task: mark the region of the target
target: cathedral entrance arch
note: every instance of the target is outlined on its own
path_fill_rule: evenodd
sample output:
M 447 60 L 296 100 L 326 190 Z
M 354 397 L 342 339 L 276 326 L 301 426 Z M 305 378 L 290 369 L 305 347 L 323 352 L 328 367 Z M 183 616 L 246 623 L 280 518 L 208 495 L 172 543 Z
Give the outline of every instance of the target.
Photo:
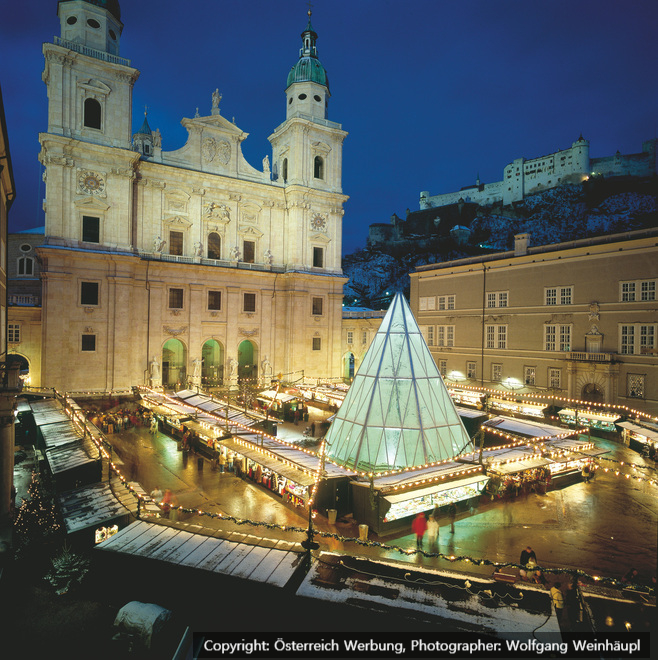
M 602 388 L 598 385 L 594 383 L 588 383 L 582 388 L 581 395 L 581 399 L 586 401 L 597 402 L 603 402 L 604 398 L 604 393 Z
M 19 364 L 19 376 L 22 381 L 24 385 L 30 385 L 29 364 L 28 360 L 24 356 L 17 354 L 8 354 L 6 361 L 8 368 L 10 368 L 15 364 Z
M 203 343 L 202 352 L 202 364 L 201 381 L 203 386 L 215 387 L 219 386 L 223 383 L 224 367 L 224 348 L 217 340 L 211 339 Z
M 343 376 L 346 381 L 350 381 L 354 378 L 355 368 L 355 357 L 353 353 L 349 352 L 344 356 L 343 365 Z
M 186 373 L 187 353 L 186 348 L 182 341 L 173 338 L 166 341 L 162 350 L 162 384 L 164 388 L 179 388 L 185 384 L 186 380 Z
M 238 378 L 241 380 L 247 379 L 255 381 L 258 377 L 258 365 L 257 367 L 258 353 L 257 348 L 253 342 L 249 340 L 243 340 L 238 347 Z

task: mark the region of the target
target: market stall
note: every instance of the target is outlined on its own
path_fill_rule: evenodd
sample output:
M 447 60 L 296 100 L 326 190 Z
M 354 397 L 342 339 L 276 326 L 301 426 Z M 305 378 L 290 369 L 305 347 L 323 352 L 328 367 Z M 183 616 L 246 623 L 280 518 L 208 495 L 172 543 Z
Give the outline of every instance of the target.
M 630 448 L 651 458 L 655 457 L 658 446 L 658 428 L 654 429 L 628 421 L 616 422 L 616 426 L 620 428 L 623 443 Z
M 547 468 L 551 461 L 544 457 L 537 446 L 522 445 L 511 447 L 504 447 L 487 449 L 483 451 L 482 461 L 487 473 L 492 478 L 487 491 L 492 496 L 498 496 L 513 497 L 530 492 L 545 492 L 550 486 L 550 474 Z
M 593 475 L 596 467 L 593 461 L 594 457 L 608 452 L 608 450 L 599 448 L 591 441 L 576 438 L 567 437 L 547 441 L 544 445 L 543 454 L 552 461 L 548 467 L 551 473 L 551 481 L 555 487 L 565 486 L 583 479 L 583 468 Z
M 455 406 L 457 412 L 468 433 L 471 438 L 479 431 L 481 425 L 488 419 L 488 415 L 480 411 L 462 407 L 463 406 Z
M 486 401 L 486 394 L 481 392 L 474 391 L 452 387 L 448 387 L 447 389 L 451 398 L 455 404 L 460 404 L 476 408 L 476 409 L 480 410 L 484 409 Z
M 377 534 L 384 535 L 409 527 L 414 516 L 421 512 L 431 512 L 437 505 L 444 514 L 451 503 L 466 507 L 478 500 L 489 479 L 479 465 L 466 465 L 452 461 L 429 467 L 404 471 L 399 473 L 377 477 L 371 482 L 363 479 L 352 482 L 353 513 L 355 518 L 366 524 Z
M 546 416 L 547 405 L 542 403 L 537 403 L 525 401 L 521 399 L 517 399 L 513 400 L 505 398 L 491 397 L 489 400 L 489 410 L 497 412 L 501 412 L 505 414 L 512 414 L 531 418 L 544 419 Z
M 618 439 L 618 431 L 615 424 L 620 420 L 619 414 L 575 408 L 563 408 L 557 413 L 561 423 L 571 427 L 589 427 L 591 433 L 596 436 L 614 439 Z

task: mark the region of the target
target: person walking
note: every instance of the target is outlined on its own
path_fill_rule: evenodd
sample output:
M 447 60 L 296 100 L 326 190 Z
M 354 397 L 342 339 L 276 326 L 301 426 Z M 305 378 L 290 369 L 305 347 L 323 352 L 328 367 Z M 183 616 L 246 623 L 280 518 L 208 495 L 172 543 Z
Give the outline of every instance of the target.
M 450 519 L 451 530 L 450 528 L 451 533 L 455 533 L 455 520 L 457 512 L 456 504 L 453 502 L 451 502 L 448 508 L 448 512 Z
M 163 493 L 161 489 L 157 485 L 154 489 L 150 494 L 150 496 L 155 503 L 159 503 L 161 502 L 163 497 Z
M 220 473 L 224 473 L 225 467 L 227 460 L 225 455 L 223 451 L 220 451 L 219 454 L 218 460 Z
M 424 513 L 420 512 L 422 513 L 418 513 L 416 517 L 412 523 L 412 530 L 416 536 L 417 549 L 422 549 L 423 539 L 425 533 L 427 529 L 427 521 Z
M 566 617 L 570 631 L 575 631 L 579 620 L 581 620 L 581 606 L 578 592 L 576 579 L 574 578 L 567 586 L 567 591 L 564 598 L 564 603 L 566 610 Z
M 521 553 L 519 562 L 522 567 L 520 570 L 520 576 L 523 581 L 528 581 L 527 573 L 527 569 L 531 569 L 533 572 L 537 564 L 537 560 L 536 555 L 533 549 L 529 545 L 523 549 Z
M 559 624 L 561 621 L 565 603 L 563 594 L 561 590 L 561 582 L 556 582 L 554 586 L 550 589 L 550 593 L 552 601 L 552 603 L 555 608 L 557 618 Z
M 435 507 L 427 522 L 427 531 L 429 547 L 431 549 L 436 548 L 438 551 L 439 522 L 438 521 L 438 507 Z

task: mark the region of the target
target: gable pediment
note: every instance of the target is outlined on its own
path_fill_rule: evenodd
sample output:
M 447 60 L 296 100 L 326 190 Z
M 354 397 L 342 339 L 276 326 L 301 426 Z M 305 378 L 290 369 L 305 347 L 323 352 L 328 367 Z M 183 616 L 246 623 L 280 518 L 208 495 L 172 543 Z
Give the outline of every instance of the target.
M 108 204 L 100 201 L 97 197 L 86 196 L 79 199 L 74 202 L 75 206 L 81 210 L 90 211 L 94 210 L 97 211 L 101 211 L 105 212 L 110 208 Z

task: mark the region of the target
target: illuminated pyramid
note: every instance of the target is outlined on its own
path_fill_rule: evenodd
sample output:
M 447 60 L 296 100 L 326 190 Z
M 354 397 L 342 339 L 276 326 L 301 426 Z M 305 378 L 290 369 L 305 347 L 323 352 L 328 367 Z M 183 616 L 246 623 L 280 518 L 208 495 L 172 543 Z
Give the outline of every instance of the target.
M 397 293 L 363 361 L 326 437 L 326 457 L 338 464 L 357 471 L 380 472 L 418 466 L 447 459 L 472 451 L 472 444 L 445 386 L 420 330 L 404 297 Z

